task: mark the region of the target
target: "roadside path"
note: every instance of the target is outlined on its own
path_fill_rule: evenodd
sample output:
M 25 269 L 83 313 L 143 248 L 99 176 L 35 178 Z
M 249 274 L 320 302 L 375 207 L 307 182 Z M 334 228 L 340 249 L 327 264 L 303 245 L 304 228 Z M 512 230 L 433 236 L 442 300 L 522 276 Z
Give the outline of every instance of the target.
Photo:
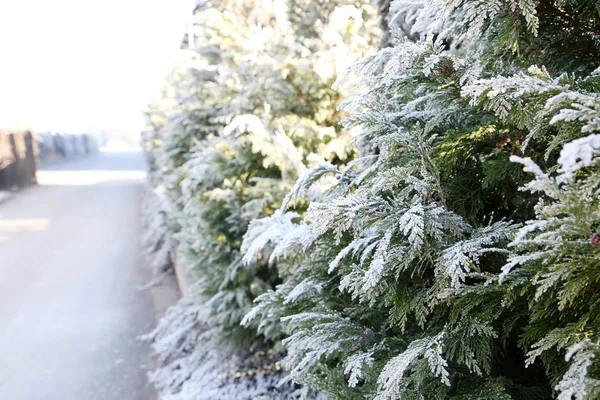
M 13 400 L 151 400 L 156 397 L 147 384 L 144 369 L 150 367 L 147 347 L 136 340 L 137 336 L 150 330 L 156 321 L 151 293 L 137 291 L 138 287 L 151 279 L 143 266 L 140 247 L 140 205 L 144 177 L 142 155 L 136 152 L 101 153 L 85 158 L 65 162 L 38 172 L 39 185 L 27 189 L 0 205 L 0 399 Z

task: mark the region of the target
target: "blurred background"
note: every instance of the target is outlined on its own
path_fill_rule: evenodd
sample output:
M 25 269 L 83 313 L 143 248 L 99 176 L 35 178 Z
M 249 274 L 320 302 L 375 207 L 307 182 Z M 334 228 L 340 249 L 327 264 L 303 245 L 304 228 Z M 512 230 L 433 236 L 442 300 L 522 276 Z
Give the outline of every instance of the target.
M 143 120 L 142 113 L 149 100 L 158 90 L 174 62 L 185 50 L 180 49 L 183 33 L 192 16 L 191 11 L 195 4 L 192 0 L 105 0 L 101 1 L 79 0 L 20 0 L 0 2 L 0 130 L 30 130 L 37 133 L 48 132 L 66 134 L 88 133 L 109 144 L 137 143 Z

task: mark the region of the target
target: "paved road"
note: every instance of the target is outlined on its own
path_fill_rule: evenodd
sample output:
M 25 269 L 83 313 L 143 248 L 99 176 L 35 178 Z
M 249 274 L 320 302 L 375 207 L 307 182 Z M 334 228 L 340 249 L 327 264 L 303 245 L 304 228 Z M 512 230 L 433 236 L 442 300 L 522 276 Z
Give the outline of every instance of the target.
M 156 398 L 146 382 L 144 367 L 149 366 L 148 349 L 135 338 L 153 327 L 156 318 L 150 293 L 136 290 L 150 277 L 142 265 L 139 244 L 139 211 L 144 175 L 141 154 L 133 152 L 100 153 L 89 158 L 66 162 L 38 173 L 39 185 L 26 190 L 0 206 L 0 400 L 148 400 Z

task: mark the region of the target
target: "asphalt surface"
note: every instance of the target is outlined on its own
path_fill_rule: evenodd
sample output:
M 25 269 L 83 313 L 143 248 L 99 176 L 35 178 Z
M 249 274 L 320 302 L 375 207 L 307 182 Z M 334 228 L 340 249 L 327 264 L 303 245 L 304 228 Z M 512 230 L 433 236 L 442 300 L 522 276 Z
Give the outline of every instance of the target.
M 142 155 L 135 152 L 103 153 L 57 165 L 38 172 L 39 185 L 26 189 L 0 205 L 0 400 L 150 400 L 156 397 L 146 381 L 146 369 L 150 367 L 148 347 L 135 338 L 153 328 L 156 315 L 151 294 L 137 289 L 150 279 L 149 272 L 143 265 L 139 241 L 141 225 L 140 206 L 144 177 Z

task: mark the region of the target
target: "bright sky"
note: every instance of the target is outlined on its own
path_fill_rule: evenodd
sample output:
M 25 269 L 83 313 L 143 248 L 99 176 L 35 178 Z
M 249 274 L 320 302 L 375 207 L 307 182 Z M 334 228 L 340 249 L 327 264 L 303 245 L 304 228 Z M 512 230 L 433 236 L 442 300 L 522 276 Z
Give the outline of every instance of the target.
M 75 133 L 104 128 L 140 131 L 142 121 L 141 114 L 148 101 L 158 90 L 176 58 L 182 55 L 179 45 L 192 14 L 193 0 L 0 0 L 0 128 L 32 128 L 37 131 L 49 130 Z

